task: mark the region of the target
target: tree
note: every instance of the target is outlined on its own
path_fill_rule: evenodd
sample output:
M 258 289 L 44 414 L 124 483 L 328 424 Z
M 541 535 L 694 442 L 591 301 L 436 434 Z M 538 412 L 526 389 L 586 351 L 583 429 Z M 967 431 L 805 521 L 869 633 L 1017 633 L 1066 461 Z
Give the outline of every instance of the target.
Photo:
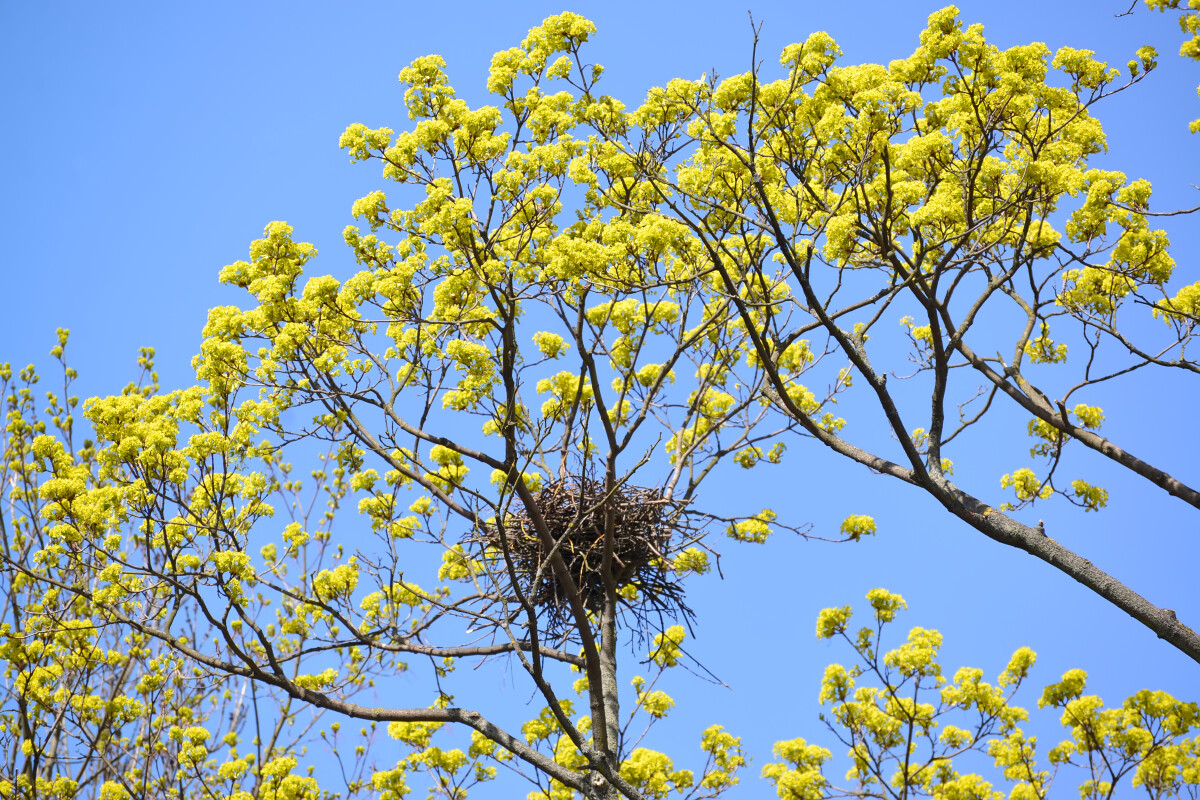
M 1189 9 L 1182 12 L 1177 19 L 1181 30 L 1192 37 L 1181 45 L 1179 53 L 1181 57 L 1188 58 L 1192 60 L 1200 60 L 1200 15 L 1197 11 L 1200 6 L 1193 0 L 1189 0 L 1185 7 L 1183 0 L 1147 0 L 1146 6 L 1165 14 L 1169 10 Z M 1189 128 L 1192 133 L 1200 132 L 1200 120 L 1195 120 L 1190 123 Z
M 933 14 L 913 56 L 890 64 L 834 69 L 838 46 L 821 32 L 783 52 L 784 79 L 764 84 L 755 70 L 725 80 L 677 81 L 650 94 L 635 128 L 602 131 L 630 163 L 615 170 L 594 157 L 591 179 L 609 204 L 629 214 L 661 216 L 687 226 L 746 325 L 748 342 L 769 376 L 771 404 L 823 445 L 860 464 L 925 491 L 954 515 L 991 539 L 1026 551 L 1089 587 L 1192 658 L 1200 661 L 1200 635 L 1034 525 L 1005 513 L 1059 495 L 1091 512 L 1105 506 L 1108 492 L 1080 478 L 1057 480 L 1064 446 L 1074 441 L 1198 509 L 1200 492 L 1098 433 L 1103 409 L 1078 401 L 1096 386 L 1149 369 L 1198 371 L 1187 351 L 1195 329 L 1200 283 L 1168 291 L 1174 267 L 1166 232 L 1151 227 L 1150 184 L 1087 164 L 1104 146 L 1103 131 L 1089 109 L 1102 100 L 1139 82 L 1156 64 L 1153 48 L 1140 49 L 1125 78 L 1086 52 L 1064 46 L 1053 57 L 1041 43 L 1002 51 L 984 41 L 981 25 L 963 29 L 952 7 Z M 773 377 L 773 367 L 809 335 L 824 339 L 821 351 L 848 361 L 829 385 L 864 382 L 894 445 L 866 446 L 810 419 L 814 402 Z M 1031 456 L 1047 461 L 1045 478 L 1024 465 L 1001 478 L 1016 502 L 991 505 L 953 483 L 949 444 L 986 417 L 996 401 L 1013 403 L 1030 416 Z M 913 351 L 866 344 L 881 321 L 905 325 Z M 908 382 L 922 381 L 924 403 L 908 400 L 887 378 L 902 376 L 905 359 L 916 363 Z M 1085 355 L 1077 373 L 1038 368 L 1067 362 L 1069 325 Z M 1156 335 L 1134 337 L 1124 332 L 1147 314 L 1164 323 Z M 761 285 L 770 302 L 743 297 L 747 284 Z M 1006 320 L 1005 335 L 980 322 L 994 315 Z M 1051 66 L 1071 82 L 1069 88 L 1047 82 Z
M 0 633 L 0 657 L 5 667 L 0 706 L 1 797 L 106 797 L 101 788 L 107 781 L 126 785 L 134 796 L 203 796 L 202 780 L 193 768 L 204 759 L 209 728 L 220 726 L 235 738 L 260 711 L 244 683 L 229 694 L 221 691 L 232 684 L 227 676 L 196 676 L 187 658 L 145 634 L 117 625 L 94 596 L 79 589 L 94 586 L 105 563 L 62 557 L 64 532 L 51 532 L 41 517 L 55 490 L 33 467 L 36 443 L 53 443 L 58 457 L 60 489 L 74 482 L 91 490 L 96 520 L 113 526 L 108 535 L 120 538 L 116 518 L 120 487 L 98 474 L 95 448 L 89 440 L 80 448 L 75 445 L 74 420 L 79 398 L 70 393 L 76 372 L 65 364 L 66 332 L 61 330 L 52 354 L 61 364 L 63 380 L 60 390 L 47 393 L 46 419 L 39 412 L 36 390 L 39 378 L 30 367 L 15 376 L 7 364 L 0 371 L 0 393 L 5 396 L 7 416 L 0 476 L 8 494 L 0 515 L 4 569 L 0 576 L 6 602 Z M 160 597 L 144 613 L 168 617 L 171 626 L 190 632 L 194 640 L 209 629 L 192 608 L 165 608 Z M 126 387 L 124 395 L 144 400 L 158 391 L 152 350 L 140 353 L 141 380 Z M 299 741 L 278 728 L 265 741 L 265 747 L 293 748 Z M 271 713 L 287 719 L 286 707 Z
M 838 637 L 850 645 L 859 662 L 848 668 L 834 663 L 826 669 L 818 700 L 832 712 L 820 718 L 852 759 L 846 787 L 836 787 L 824 773 L 831 751 L 800 738 L 777 743 L 773 752 L 783 760 L 764 766 L 763 773 L 783 800 L 840 797 L 930 797 L 999 800 L 1007 796 L 977 773 L 961 774 L 957 768 L 973 750 L 985 754 L 1010 787 L 1009 798 L 1045 799 L 1063 767 L 1078 767 L 1086 776 L 1077 791 L 1086 800 L 1111 797 L 1124 777 L 1154 798 L 1199 795 L 1200 779 L 1197 740 L 1181 738 L 1200 727 L 1200 706 L 1180 702 L 1165 692 L 1142 690 L 1125 700 L 1120 708 L 1105 708 L 1100 697 L 1084 694 L 1088 674 L 1075 668 L 1044 689 L 1037 706 L 1062 709 L 1061 722 L 1071 735 L 1046 753 L 1048 764 L 1038 765 L 1037 737 L 1027 735 L 1019 725 L 1029 719 L 1028 711 L 1012 701 L 1037 657 L 1027 646 L 1018 649 L 992 685 L 984 680 L 981 668 L 961 667 L 947 680 L 939 662 L 940 632 L 914 626 L 903 644 L 883 653 L 884 630 L 907 605 L 902 597 L 880 588 L 867 593 L 875 622 L 849 635 L 850 606 L 822 610 L 815 628 L 819 639 Z M 879 686 L 860 685 L 863 677 Z
M 76 448 L 70 367 L 44 422 L 35 409 L 33 372 L 20 373 L 11 394 L 3 476 L 13 499 L 5 517 L 6 665 L 15 678 L 2 709 L 10 775 L 0 797 L 320 797 L 304 747 L 322 738 L 337 755 L 346 793 L 400 798 L 421 772 L 435 795 L 457 798 L 511 768 L 535 784 L 534 797 L 713 797 L 733 786 L 746 762 L 737 737 L 715 725 L 699 736 L 705 761 L 688 770 L 642 741 L 674 703 L 658 683 L 686 658 L 686 577 L 707 572 L 718 556 L 713 534 L 762 543 L 774 527 L 807 534 L 754 499 L 742 510 L 708 508 L 699 488 L 727 468 L 770 468 L 809 439 L 926 492 L 984 534 L 1056 564 L 1199 660 L 1196 634 L 1045 535 L 951 483 L 950 443 L 1006 400 L 1031 414 L 1036 455 L 1050 461 L 1045 479 L 1022 467 L 1004 478 L 1018 508 L 1060 494 L 1091 511 L 1104 506 L 1104 490 L 1077 479 L 1068 493 L 1054 480 L 1067 443 L 1077 441 L 1195 506 L 1200 494 L 1096 434 L 1104 413 L 1074 398 L 1099 382 L 1147 368 L 1196 369 L 1183 352 L 1194 330 L 1196 285 L 1170 293 L 1166 235 L 1149 224 L 1149 186 L 1087 165 L 1104 140 L 1090 107 L 1154 69 L 1154 53 L 1140 50 L 1126 83 L 1084 51 L 1061 50 L 1053 62 L 1073 86 L 1054 87 L 1044 45 L 998 51 L 948 9 L 933 15 L 913 57 L 891 64 L 835 69 L 836 44 L 822 33 L 783 52 L 784 79 L 762 83 L 759 74 L 670 82 L 634 111 L 595 90 L 602 71 L 582 54 L 594 27 L 576 14 L 553 16 L 493 62 L 488 84 L 501 106 L 471 109 L 450 87 L 440 57 L 421 57 L 401 73 L 411 131 L 350 125 L 340 143 L 355 161 L 378 159 L 398 189 L 357 200 L 345 239 L 359 267 L 348 279 L 302 276 L 317 252 L 276 221 L 220 279 L 250 294 L 250 306 L 212 309 L 189 389 L 163 393 L 143 352 L 143 382 L 82 405 L 93 438 Z M 976 791 L 948 762 L 998 732 L 1012 740 L 1019 715 L 969 675 L 946 690 L 972 694 L 949 705 L 993 716 L 967 739 L 949 738 L 921 773 L 904 756 L 900 792 Z M 502 659 L 526 676 L 545 710 L 518 728 L 456 703 L 456 669 Z M 878 731 L 858 717 L 848 681 L 833 677 L 825 690 L 856 754 L 876 765 L 895 757 L 894 724 L 929 733 L 936 715 L 902 703 Z M 851 642 L 891 694 L 938 685 L 930 635 L 878 661 L 878 633 Z M 1140 722 L 1174 719 L 1131 766 L 1186 761 L 1195 709 L 1162 700 Z M 783 796 L 823 796 L 819 754 L 798 744 L 767 772 Z M 894 443 L 858 441 L 835 404 L 856 385 L 877 403 Z M 1053 374 L 1037 389 L 1029 364 L 1061 364 L 1067 351 L 1049 335 L 1072 322 L 1089 356 L 1073 386 Z M 1116 322 L 1133 307 L 1158 316 L 1166 342 L 1134 342 Z M 881 359 L 912 356 L 925 403 L 897 391 Z M 412 753 L 386 765 L 373 744 L 378 722 Z M 433 737 L 448 723 L 472 730 L 470 749 L 443 749 Z M 394 699 L 397 674 L 422 670 L 421 697 Z M 875 532 L 875 520 L 855 513 L 841 527 L 847 541 Z M 881 625 L 903 601 L 887 592 L 870 596 Z M 903 323 L 908 349 L 875 333 L 881 320 Z M 891 778 L 859 764 L 858 795 Z M 1017 321 L 979 323 L 1007 298 Z M 818 630 L 841 633 L 849 612 L 823 616 Z M 1019 656 L 1001 683 L 1019 683 L 1032 658 Z M 970 370 L 985 387 L 976 399 L 956 376 Z M 1042 797 L 1045 779 L 1008 775 Z M 360 738 L 342 730 L 342 719 L 361 720 Z M 1073 203 L 1064 238 L 1052 227 Z M 623 663 L 646 652 L 641 676 Z M 1011 355 L 990 355 L 998 335 Z

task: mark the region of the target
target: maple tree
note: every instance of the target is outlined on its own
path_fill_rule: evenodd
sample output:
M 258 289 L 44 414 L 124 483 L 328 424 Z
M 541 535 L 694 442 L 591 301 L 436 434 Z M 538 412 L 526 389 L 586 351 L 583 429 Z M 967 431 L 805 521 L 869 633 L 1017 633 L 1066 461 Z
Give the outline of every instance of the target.
M 671 81 L 633 110 L 596 89 L 603 70 L 583 54 L 595 27 L 574 13 L 552 17 L 494 60 L 487 83 L 498 105 L 472 108 L 450 86 L 440 56 L 421 57 L 401 72 L 410 129 L 348 127 L 340 143 L 354 161 L 378 161 L 395 188 L 358 199 L 344 237 L 358 267 L 348 278 L 304 277 L 318 253 L 278 221 L 219 277 L 250 300 L 210 311 L 189 389 L 162 391 L 147 349 L 139 382 L 78 405 L 60 331 L 63 387 L 39 410 L 33 370 L 1 374 L 8 405 L 5 452 L 3 659 L 9 678 L 0 712 L 1 797 L 403 797 L 418 779 L 436 796 L 460 798 L 509 769 L 531 782 L 531 797 L 716 797 L 737 784 L 747 759 L 738 736 L 716 725 L 698 733 L 702 761 L 678 767 L 652 733 L 675 703 L 663 688 L 686 655 L 688 581 L 712 570 L 720 537 L 762 544 L 776 528 L 809 533 L 751 497 L 747 508 L 710 508 L 698 490 L 725 469 L 768 469 L 818 445 L 928 494 L 977 531 L 1053 564 L 1200 662 L 1198 634 L 1019 515 L 1054 496 L 1093 512 L 1105 507 L 1107 490 L 1061 471 L 1065 447 L 1085 448 L 1196 507 L 1200 493 L 1100 434 L 1105 412 L 1086 401 L 1092 388 L 1148 369 L 1198 371 L 1187 351 L 1200 314 L 1200 283 L 1175 288 L 1166 232 L 1155 227 L 1148 183 L 1088 165 L 1105 141 L 1092 106 L 1139 83 L 1157 62 L 1145 47 L 1121 74 L 1085 51 L 1034 44 L 999 51 L 951 8 L 932 14 L 913 55 L 886 65 L 837 66 L 838 45 L 824 32 L 783 50 L 779 80 L 747 74 Z M 1020 649 L 992 688 L 977 669 L 941 676 L 938 633 L 915 628 L 904 645 L 880 654 L 882 632 L 905 601 L 878 589 L 868 595 L 878 626 L 848 635 L 849 608 L 822 611 L 818 636 L 844 635 L 862 663 L 828 670 L 820 695 L 855 765 L 844 788 L 823 776 L 829 751 L 800 739 L 781 743 L 764 773 L 782 797 L 869 796 L 995 797 L 990 784 L 953 761 L 971 749 L 988 753 L 1018 798 L 1045 797 L 1053 775 L 1038 769 L 1011 693 L 1025 680 L 1034 654 Z M 1048 754 L 1052 765 L 1087 763 L 1083 796 L 1107 796 L 1125 775 L 1157 796 L 1195 790 L 1197 707 L 1148 691 L 1106 711 L 1074 671 L 1044 691 L 1041 704 L 1061 708 L 1073 738 Z M 987 424 L 1011 425 L 1004 402 L 1027 414 L 1032 460 L 999 479 L 1008 496 L 994 505 L 953 482 L 955 442 Z M 526 676 L 544 710 L 518 727 L 487 716 L 456 670 L 503 658 Z M 839 398 L 865 395 L 891 438 L 858 434 L 872 423 L 839 415 Z M 373 703 L 399 673 L 425 674 L 422 701 Z M 342 784 L 319 780 L 306 748 L 319 742 L 336 754 Z M 876 532 L 874 518 L 849 514 L 839 538 L 853 541 Z M 1140 314 L 1157 320 L 1157 336 L 1130 338 L 1125 320 Z M 446 725 L 471 729 L 469 749 L 442 747 Z M 408 754 L 381 764 L 383 732 Z M 80 410 L 91 438 L 76 443 Z

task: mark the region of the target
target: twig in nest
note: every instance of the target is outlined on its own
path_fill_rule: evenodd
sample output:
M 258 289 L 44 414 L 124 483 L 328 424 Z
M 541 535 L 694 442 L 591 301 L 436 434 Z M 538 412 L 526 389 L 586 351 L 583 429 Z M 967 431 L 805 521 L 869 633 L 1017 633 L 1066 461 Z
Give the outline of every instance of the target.
M 611 518 L 613 545 L 609 576 L 624 605 L 639 623 L 647 623 L 651 615 L 688 618 L 692 614 L 683 601 L 683 590 L 668 561 L 675 543 L 689 531 L 683 502 L 665 499 L 661 491 L 647 487 L 621 486 L 606 494 L 602 482 L 584 478 L 553 482 L 543 487 L 534 499 L 588 610 L 598 613 L 603 607 L 607 583 L 604 568 L 606 520 Z M 538 536 L 527 512 L 512 512 L 499 524 L 484 527 L 478 540 L 487 555 L 501 562 L 504 541 L 523 592 L 542 614 L 544 630 L 554 636 L 570 629 L 574 623 L 565 591 L 543 565 L 549 551 Z M 496 563 L 497 573 L 508 574 L 505 564 Z M 532 585 L 540 570 L 542 579 Z

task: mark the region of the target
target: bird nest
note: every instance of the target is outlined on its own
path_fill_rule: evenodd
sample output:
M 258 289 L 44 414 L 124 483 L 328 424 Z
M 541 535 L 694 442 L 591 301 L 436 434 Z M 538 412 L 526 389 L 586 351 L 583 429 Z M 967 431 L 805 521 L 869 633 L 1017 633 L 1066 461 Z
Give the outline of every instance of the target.
M 541 539 L 528 508 L 506 514 L 503 525 L 489 526 L 482 531 L 481 544 L 494 555 L 494 568 L 507 576 L 510 591 L 515 586 L 539 611 L 540 626 L 552 636 L 574 629 L 575 622 L 567 591 L 555 577 L 547 558 L 554 551 L 560 553 L 588 612 L 599 613 L 603 607 L 607 584 L 604 563 L 606 527 L 610 523 L 613 543 L 609 573 L 626 617 L 631 613 L 639 623 L 646 624 L 651 616 L 690 617 L 690 610 L 684 605 L 682 588 L 669 560 L 674 545 L 688 529 L 684 504 L 665 497 L 660 490 L 624 485 L 606 493 L 602 482 L 584 478 L 547 483 L 535 496 L 536 508 L 555 544 L 552 549 Z

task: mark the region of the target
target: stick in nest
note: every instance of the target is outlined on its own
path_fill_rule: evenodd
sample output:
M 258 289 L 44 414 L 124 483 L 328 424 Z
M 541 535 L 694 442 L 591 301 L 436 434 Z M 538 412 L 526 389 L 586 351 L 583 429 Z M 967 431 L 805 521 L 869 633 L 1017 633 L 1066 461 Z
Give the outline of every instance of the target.
M 600 612 L 606 595 L 606 578 L 603 565 L 606 521 L 611 519 L 613 543 L 610 577 L 626 608 L 643 624 L 651 614 L 690 617 L 678 579 L 671 570 L 668 558 L 678 534 L 686 527 L 683 503 L 666 499 L 659 489 L 623 485 L 606 494 L 602 482 L 584 478 L 553 482 L 543 486 L 534 499 L 589 612 Z M 501 525 L 485 526 L 479 539 L 486 553 L 494 553 L 496 562 L 502 562 L 502 536 L 506 541 L 516 577 L 524 594 L 543 614 L 545 631 L 555 636 L 574 626 L 566 594 L 547 568 L 536 586 L 532 585 L 548 554 L 526 511 L 509 513 Z M 496 563 L 497 572 L 511 576 L 503 563 Z

